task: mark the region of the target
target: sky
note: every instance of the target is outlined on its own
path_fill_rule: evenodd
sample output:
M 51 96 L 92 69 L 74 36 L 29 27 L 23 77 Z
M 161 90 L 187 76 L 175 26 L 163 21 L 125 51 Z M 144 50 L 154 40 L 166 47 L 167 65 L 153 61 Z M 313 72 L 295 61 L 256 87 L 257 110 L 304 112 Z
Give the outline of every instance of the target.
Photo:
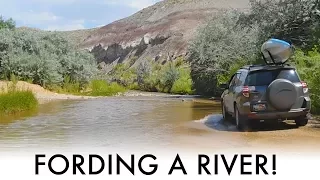
M 0 15 L 6 19 L 11 18 L 15 21 L 17 27 L 25 26 L 47 30 L 53 30 L 62 31 L 93 28 L 105 25 L 119 19 L 127 17 L 138 11 L 155 3 L 161 0 L 0 0 Z

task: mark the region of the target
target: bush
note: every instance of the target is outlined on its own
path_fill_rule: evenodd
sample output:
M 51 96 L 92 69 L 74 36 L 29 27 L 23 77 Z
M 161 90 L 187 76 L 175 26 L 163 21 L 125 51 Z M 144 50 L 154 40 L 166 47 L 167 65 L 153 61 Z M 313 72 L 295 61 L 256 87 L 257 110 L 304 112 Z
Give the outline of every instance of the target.
M 320 4 L 318 0 L 268 0 L 264 1 L 258 0 L 251 0 L 251 9 L 250 13 L 243 15 L 241 23 L 245 25 L 254 26 L 259 25 L 259 40 L 256 42 L 259 46 L 265 41 L 270 38 L 277 38 L 285 40 L 292 43 L 296 46 L 305 50 L 310 50 L 314 45 L 319 43 L 320 33 Z
M 240 68 L 247 64 L 247 61 L 245 60 L 240 60 L 235 63 L 231 64 L 226 72 L 221 73 L 217 75 L 218 84 L 220 85 L 221 84 L 228 83 L 232 75 L 236 73 Z
M 174 83 L 171 90 L 171 93 L 178 94 L 186 94 L 190 95 L 194 93 L 193 88 L 192 90 L 193 84 L 192 79 L 190 73 L 191 71 L 189 67 L 185 67 L 187 68 L 183 68 L 179 69 L 179 77 Z
M 90 91 L 88 95 L 95 96 L 110 96 L 115 95 L 119 93 L 122 93 L 126 91 L 126 88 L 114 82 L 110 84 L 103 80 L 92 80 L 90 84 Z
M 298 50 L 296 53 L 294 57 L 294 61 L 302 81 L 305 81 L 308 85 L 310 91 L 310 95 L 312 102 L 312 113 L 316 114 L 320 114 L 320 85 L 319 87 L 320 81 L 320 54 L 317 48 L 316 48 L 306 53 L 302 52 L 304 51 Z
M 9 18 L 11 19 L 4 20 L 2 16 L 0 16 L 0 29 L 14 29 L 15 27 L 15 21 L 14 23 L 13 19 Z
M 127 87 L 131 86 L 136 82 L 137 76 L 136 69 L 130 67 L 130 64 L 126 64 L 122 63 L 121 64 L 117 64 L 109 73 L 109 76 L 111 76 L 112 81 L 117 82 L 117 83 Z M 130 61 L 129 63 L 131 63 Z
M 70 77 L 68 76 L 66 76 L 63 81 L 62 86 L 56 85 L 52 85 L 49 87 L 47 88 L 53 91 L 58 93 L 75 94 L 81 94 L 79 93 L 87 87 L 81 86 L 81 84 L 77 81 L 72 81 Z
M 37 108 L 38 104 L 38 102 L 34 94 L 30 91 L 14 91 L 10 90 L 9 92 L 0 94 L 0 114 L 13 114 L 18 113 L 24 111 L 33 110 Z
M 179 77 L 179 70 L 177 66 L 175 66 L 175 64 L 171 62 L 169 62 L 162 68 L 159 74 L 160 76 L 160 82 L 157 87 L 159 91 L 168 93 L 168 92 L 170 93 L 174 84 Z
M 3 79 L 8 79 L 10 74 L 14 74 L 22 80 L 32 80 L 33 83 L 41 85 L 45 87 L 54 86 L 61 86 L 66 76 L 70 77 L 71 81 L 79 82 L 82 85 L 87 84 L 97 71 L 97 65 L 93 57 L 89 52 L 77 50 L 73 45 L 64 38 L 56 33 L 18 29 L 12 30 L 2 29 L 0 32 L 0 40 L 1 38 L 0 47 L 0 74 Z
M 257 28 L 247 27 L 243 27 L 239 24 L 241 12 L 233 11 L 228 11 L 226 12 L 222 12 L 211 20 L 203 27 L 199 30 L 198 34 L 190 46 L 190 55 L 189 59 L 191 63 L 191 74 L 195 89 L 198 94 L 209 95 L 219 95 L 218 90 L 218 75 L 222 73 L 227 73 L 231 64 L 236 64 L 240 60 L 244 60 L 248 63 L 254 62 L 257 56 L 258 50 L 256 45 L 258 32 Z
M 142 62 L 138 65 L 136 73 L 137 73 L 137 82 L 140 90 L 153 92 L 158 91 L 159 88 L 157 88 L 160 82 L 159 76 L 160 76 L 159 72 L 161 68 L 159 64 L 157 63 L 152 63 L 149 61 L 145 61 L 147 62 Z
M 140 63 L 136 68 L 130 67 L 125 64 L 119 64 L 110 72 L 109 76 L 111 76 L 112 81 L 119 83 L 125 87 L 129 89 L 139 90 L 151 92 L 161 92 L 170 93 L 185 94 L 189 94 L 193 93 L 192 88 L 192 80 L 190 74 L 190 65 L 185 62 L 183 58 L 179 58 L 172 62 L 168 62 L 164 65 L 154 61 L 145 61 Z

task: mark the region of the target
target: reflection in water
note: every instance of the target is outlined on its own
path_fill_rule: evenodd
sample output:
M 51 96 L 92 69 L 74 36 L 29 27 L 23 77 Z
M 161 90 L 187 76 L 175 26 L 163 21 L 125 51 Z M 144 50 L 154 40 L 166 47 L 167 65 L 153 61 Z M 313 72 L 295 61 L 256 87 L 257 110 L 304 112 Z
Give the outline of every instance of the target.
M 158 98 L 149 98 L 134 97 L 130 98 L 121 97 L 117 98 L 107 98 L 79 101 L 61 101 L 49 103 L 41 106 L 37 112 L 18 116 L 2 118 L 0 125 L 0 142 L 3 148 L 25 147 L 30 148 L 39 146 L 58 147 L 75 147 L 79 146 L 100 147 L 105 147 L 114 146 L 118 147 L 137 146 L 145 144 L 156 144 L 163 147 L 172 144 L 174 135 L 177 125 L 197 119 L 218 111 L 218 106 L 209 101 L 205 102 L 195 102 L 191 99 L 184 101 L 180 99 Z
M 21 120 L 25 119 L 29 117 L 36 116 L 38 113 L 38 109 L 35 110 L 23 112 L 18 113 L 9 115 L 4 114 L 0 114 L 0 124 L 3 125 L 7 125 L 15 121 L 16 120 Z

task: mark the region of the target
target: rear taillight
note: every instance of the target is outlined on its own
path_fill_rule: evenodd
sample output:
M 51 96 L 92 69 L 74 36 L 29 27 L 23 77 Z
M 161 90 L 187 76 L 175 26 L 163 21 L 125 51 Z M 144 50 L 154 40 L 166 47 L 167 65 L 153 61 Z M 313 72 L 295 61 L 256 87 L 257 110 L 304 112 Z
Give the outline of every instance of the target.
M 305 93 L 309 92 L 308 91 L 308 87 L 306 82 L 301 82 L 304 94 Z
M 243 96 L 249 98 L 250 96 L 250 90 L 248 86 L 244 86 L 242 89 L 242 92 Z

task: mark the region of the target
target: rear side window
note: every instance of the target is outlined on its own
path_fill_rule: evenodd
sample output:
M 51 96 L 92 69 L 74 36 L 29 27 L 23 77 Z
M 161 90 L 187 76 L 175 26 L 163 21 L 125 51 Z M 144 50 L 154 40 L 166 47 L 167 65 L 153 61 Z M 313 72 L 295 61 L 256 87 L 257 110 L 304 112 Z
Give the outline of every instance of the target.
M 251 72 L 248 76 L 245 84 L 248 86 L 266 86 L 270 84 L 273 81 L 277 79 L 286 79 L 294 83 L 299 82 L 300 82 L 298 75 L 295 70 L 291 69 L 279 69 L 275 70 L 271 70 L 261 71 Z

